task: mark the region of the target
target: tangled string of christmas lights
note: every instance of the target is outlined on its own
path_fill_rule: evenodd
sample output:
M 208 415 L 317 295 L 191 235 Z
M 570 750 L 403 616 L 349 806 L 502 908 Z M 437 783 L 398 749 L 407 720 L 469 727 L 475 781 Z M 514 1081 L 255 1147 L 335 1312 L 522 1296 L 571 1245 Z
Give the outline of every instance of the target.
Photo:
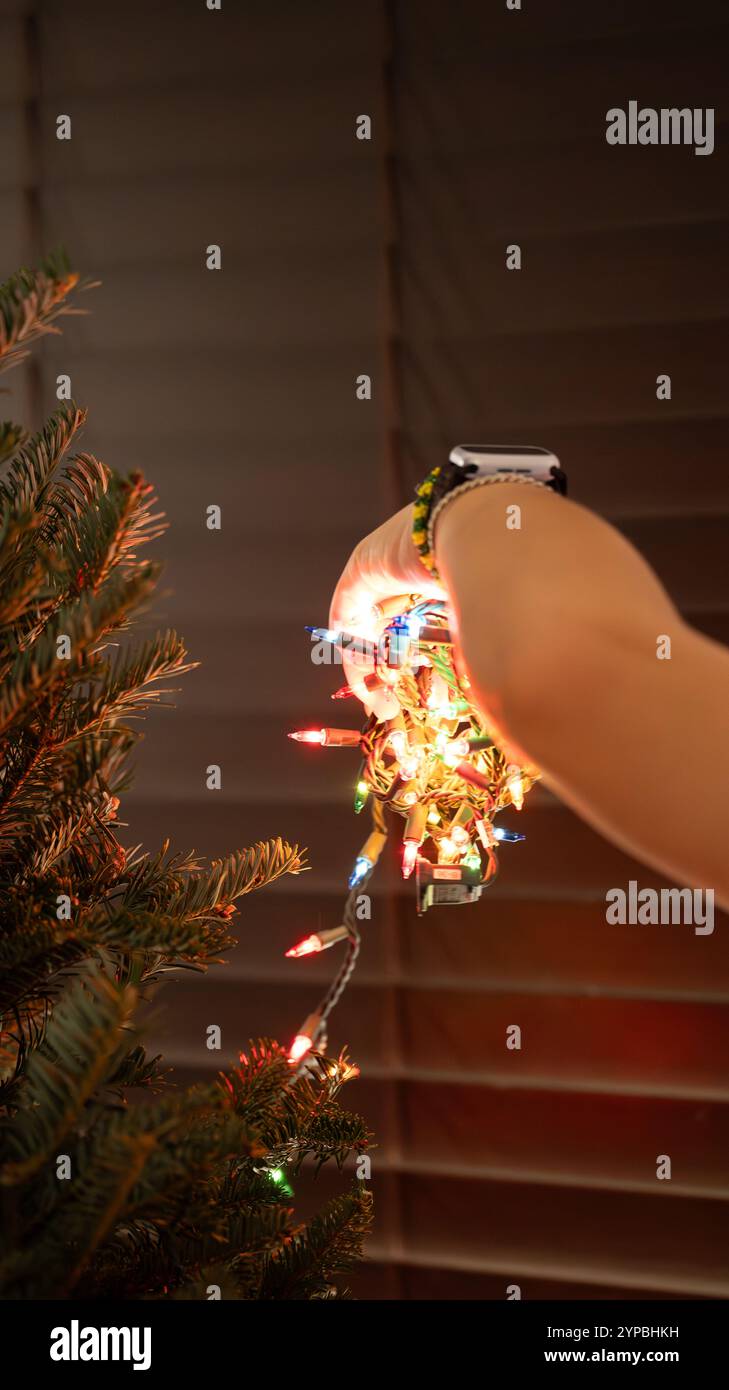
M 317 1009 L 305 1021 L 291 1046 L 290 1061 L 299 1064 L 314 1045 L 325 1046 L 327 1020 L 351 978 L 361 946 L 355 911 L 357 900 L 373 873 L 387 839 L 385 808 L 404 818 L 402 873 L 407 880 L 415 872 L 419 914 L 436 905 L 453 905 L 476 901 L 496 876 L 498 843 L 524 840 L 524 835 L 494 824 L 495 817 L 508 806 L 521 811 L 525 797 L 539 775 L 536 769 L 510 762 L 472 701 L 468 679 L 456 671 L 446 605 L 414 595 L 390 620 L 377 644 L 350 633 L 309 628 L 315 638 L 368 663 L 365 688 L 394 696 L 396 712 L 389 719 L 370 714 L 361 730 L 326 728 L 293 732 L 288 737 L 300 742 L 324 746 L 358 748 L 363 756 L 355 786 L 354 809 L 358 814 L 370 802 L 374 826 L 355 860 L 341 925 L 309 936 L 286 952 L 291 958 L 314 954 L 342 942 L 348 943 L 342 966 Z M 354 693 L 345 686 L 331 698 L 343 698 Z

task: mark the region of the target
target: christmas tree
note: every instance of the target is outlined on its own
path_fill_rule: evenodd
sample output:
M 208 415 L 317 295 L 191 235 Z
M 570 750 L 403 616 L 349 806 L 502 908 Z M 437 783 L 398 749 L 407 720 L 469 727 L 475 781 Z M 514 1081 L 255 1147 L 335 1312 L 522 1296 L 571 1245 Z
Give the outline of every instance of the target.
M 124 848 L 118 837 L 120 796 L 129 784 L 137 720 L 189 666 L 184 645 L 173 631 L 139 644 L 129 628 L 154 591 L 159 567 L 138 553 L 163 530 L 151 488 L 137 472 L 124 479 L 75 445 L 86 415 L 66 401 L 34 438 L 13 423 L 0 424 L 0 1195 L 0 1293 L 7 1298 L 177 1298 L 302 1299 L 346 1296 L 333 1282 L 357 1260 L 371 1219 L 370 1194 L 357 1180 L 305 1225 L 295 1223 L 289 1179 L 306 1160 L 340 1165 L 369 1142 L 364 1121 L 338 1106 L 340 1086 L 357 1072 L 344 1054 L 335 1060 L 312 1056 L 298 1072 L 277 1042 L 251 1042 L 215 1083 L 177 1089 L 159 1056 L 149 1057 L 134 1022 L 137 1008 L 175 967 L 206 969 L 235 943 L 229 924 L 239 898 L 303 867 L 300 850 L 276 838 L 206 865 L 190 854 Z M 33 272 L 22 271 L 0 288 L 0 369 L 20 361 L 34 337 L 54 331 L 82 288 L 60 255 Z

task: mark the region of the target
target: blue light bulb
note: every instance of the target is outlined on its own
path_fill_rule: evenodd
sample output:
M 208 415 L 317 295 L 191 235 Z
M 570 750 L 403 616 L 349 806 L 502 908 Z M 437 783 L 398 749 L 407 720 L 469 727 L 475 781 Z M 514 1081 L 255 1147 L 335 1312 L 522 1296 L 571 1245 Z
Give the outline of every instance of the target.
M 348 886 L 350 890 L 358 886 L 373 868 L 373 863 L 367 856 L 359 855 L 356 860 L 348 881 Z

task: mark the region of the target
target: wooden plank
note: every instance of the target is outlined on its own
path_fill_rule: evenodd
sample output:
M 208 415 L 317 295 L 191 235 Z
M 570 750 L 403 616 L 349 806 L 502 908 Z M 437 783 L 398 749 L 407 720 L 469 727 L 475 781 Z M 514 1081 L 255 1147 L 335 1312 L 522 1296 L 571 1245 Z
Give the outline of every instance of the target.
M 402 267 L 402 303 L 409 351 L 416 355 L 423 340 L 445 344 L 449 338 L 553 331 L 558 333 L 631 324 L 652 326 L 726 318 L 729 311 L 729 282 L 724 272 L 729 223 L 718 221 L 695 224 L 603 230 L 547 237 L 515 231 L 513 239 L 521 244 L 522 270 L 509 272 L 506 265 L 506 243 L 481 225 L 467 222 L 460 237 L 460 253 L 457 258 L 423 230 L 408 240 Z
M 538 147 L 524 145 L 478 152 L 466 137 L 444 156 L 430 145 L 413 150 L 398 145 L 398 181 L 404 253 L 429 237 L 444 258 L 456 263 L 464 243 L 468 246 L 477 238 L 500 235 L 505 243 L 536 235 L 561 234 L 574 237 L 581 232 L 605 229 L 657 228 L 725 218 L 729 204 L 728 178 L 729 156 L 725 126 L 718 124 L 713 155 L 681 160 L 680 178 L 665 148 L 625 146 L 619 152 L 594 138 Z
M 73 392 L 79 402 L 91 406 L 94 421 L 114 423 L 117 428 L 133 419 L 141 436 L 169 438 L 172 422 L 180 433 L 205 437 L 206 422 L 215 420 L 215 428 L 231 434 L 237 430 L 241 451 L 275 439 L 277 447 L 296 444 L 304 424 L 311 440 L 320 439 L 322 447 L 348 433 L 361 441 L 370 440 L 374 452 L 379 442 L 383 407 L 382 391 L 373 391 L 372 401 L 356 400 L 356 377 L 363 371 L 379 372 L 380 353 L 374 330 L 368 339 L 356 331 L 350 341 L 325 350 L 313 347 L 308 352 L 282 344 L 272 351 L 238 351 L 233 357 L 221 348 L 199 357 L 191 343 L 187 354 L 178 358 L 171 346 L 164 356 L 152 353 L 147 362 L 137 354 L 106 352 L 102 358 L 94 358 L 76 347 L 78 323 L 69 325 L 62 339 L 48 339 L 38 347 L 38 360 L 44 367 L 45 383 L 44 408 L 48 413 L 55 408 L 55 375 L 60 372 L 71 374 Z
M 382 237 L 379 171 L 371 160 L 363 162 L 355 148 L 348 157 L 323 167 L 293 166 L 286 172 L 260 168 L 235 181 L 225 176 L 225 170 L 202 170 L 183 181 L 174 175 L 142 176 L 132 164 L 100 197 L 93 183 L 79 176 L 42 190 L 43 218 L 52 239 L 61 236 L 73 247 L 74 263 L 107 279 L 118 266 L 134 266 L 139 274 L 163 266 L 198 267 L 200 251 L 215 239 L 224 249 L 226 263 L 249 266 L 251 258 L 286 251 L 293 259 L 327 247 L 370 257 Z
M 313 82 L 346 64 L 354 67 L 377 62 L 381 43 L 377 10 L 367 6 L 348 11 L 334 0 L 322 0 L 313 8 L 303 8 L 289 0 L 279 0 L 274 9 L 263 0 L 247 0 L 243 7 L 225 3 L 218 14 L 208 12 L 203 0 L 131 0 L 120 10 L 80 0 L 44 2 L 40 19 L 46 89 L 53 96 L 171 88 L 184 84 L 188 92 L 207 83 L 230 84 L 232 88 L 259 84 L 263 73 L 267 85 L 287 82 L 305 70 Z M 104 53 L 104 64 L 97 62 L 100 51 Z
M 522 1186 L 445 1183 L 414 1176 L 400 1185 L 405 1237 L 409 1251 L 433 1265 L 436 1251 L 444 1251 L 467 1267 L 510 1273 L 520 1283 L 520 1276 L 538 1276 L 649 1286 L 706 1296 L 726 1297 L 729 1290 L 725 1250 L 729 1226 L 729 1204 L 680 1198 L 666 1206 L 666 1183 L 656 1183 L 656 1196 L 603 1193 L 598 1201 L 594 1193 L 551 1189 L 546 1202 L 542 1188 L 526 1189 Z
M 155 265 L 116 267 L 87 301 L 93 312 L 74 325 L 74 347 L 86 357 L 103 355 L 111 345 L 113 353 L 172 353 L 178 350 L 265 353 L 273 364 L 280 345 L 293 356 L 294 350 L 335 353 L 339 343 L 351 344 L 353 337 L 375 339 L 377 332 L 378 293 L 381 289 L 382 262 L 376 244 L 353 253 L 338 250 L 333 242 L 309 255 L 271 254 L 262 245 L 255 256 L 229 254 L 225 246 L 221 271 L 207 271 L 204 240 L 185 264 L 173 267 Z M 87 271 L 96 275 L 97 269 L 92 260 Z
M 364 66 L 359 72 L 323 79 L 314 85 L 300 76 L 271 83 L 267 77 L 256 90 L 232 91 L 214 87 L 193 101 L 186 86 L 173 94 L 140 92 L 121 96 L 106 91 L 97 95 L 72 97 L 72 140 L 58 141 L 55 134 L 58 102 L 43 101 L 41 108 L 42 155 L 45 181 L 51 185 L 80 179 L 108 184 L 128 175 L 131 159 L 137 178 L 160 174 L 225 171 L 227 177 L 249 176 L 252 171 L 278 166 L 283 171 L 303 162 L 313 170 L 339 160 L 351 159 L 358 144 L 363 164 L 374 163 L 380 156 L 374 142 L 356 142 L 355 117 L 362 111 L 379 116 L 379 72 Z
M 453 1179 L 560 1186 L 599 1192 L 641 1192 L 654 1196 L 657 1147 L 673 1156 L 675 1169 L 666 1189 L 667 1201 L 693 1196 L 725 1201 L 729 1195 L 729 1106 L 662 1097 L 658 1098 L 505 1088 L 363 1075 L 343 1091 L 343 1105 L 364 1116 L 378 1143 L 371 1159 L 379 1174 L 440 1176 L 443 1182 Z M 173 1075 L 178 1086 L 200 1081 L 200 1070 L 176 1066 Z M 211 1077 L 220 1064 L 217 1054 L 209 1054 L 208 1071 Z M 174 1056 L 174 1047 L 167 1054 L 168 1063 Z
M 729 1003 L 729 937 L 727 917 L 716 909 L 714 934 L 699 938 L 687 926 L 615 926 L 606 924 L 604 898 L 580 903 L 560 901 L 485 900 L 458 913 L 433 910 L 423 919 L 416 917 L 412 895 L 401 895 L 394 902 L 381 893 L 376 878 L 372 886 L 372 917 L 362 925 L 363 947 L 352 986 L 406 987 L 476 993 L 486 1001 L 491 994 L 540 995 Z M 212 972 L 208 980 L 212 990 L 226 981 L 258 981 L 263 986 L 312 981 L 312 989 L 330 980 L 338 962 L 335 951 L 307 959 L 304 965 L 284 957 L 294 941 L 340 920 L 345 884 L 328 892 L 320 888 L 321 863 L 312 858 L 308 892 L 302 880 L 288 880 L 288 891 L 259 894 L 232 922 L 231 929 L 241 943 L 231 953 L 224 970 Z M 347 832 L 344 827 L 331 855 L 339 863 L 345 860 Z
M 441 1263 L 434 1266 L 394 1258 L 390 1260 L 371 1240 L 367 1245 L 365 1262 L 347 1278 L 356 1299 L 363 1301 L 466 1301 L 501 1300 L 507 1297 L 507 1287 L 515 1281 L 508 1277 L 446 1267 Z M 602 1285 L 529 1277 L 524 1289 L 524 1296 L 531 1299 L 573 1302 L 577 1300 L 670 1300 L 682 1297 L 680 1291 L 674 1294 L 653 1288 L 628 1288 L 618 1285 Z
M 416 55 L 404 48 L 400 54 L 397 100 L 397 138 L 399 147 L 411 154 L 426 151 L 439 157 L 467 148 L 484 152 L 523 144 L 540 145 L 586 141 L 596 148 L 605 144 L 606 112 L 636 95 L 657 109 L 664 107 L 721 108 L 725 84 L 727 28 L 717 38 L 699 28 L 688 32 L 657 31 L 640 42 L 630 35 L 584 47 L 577 53 L 566 46 L 545 62 L 543 51 L 505 52 L 501 47 L 476 43 L 447 55 L 440 47 Z M 711 156 L 696 158 L 692 147 L 662 150 L 675 169 L 687 162 L 711 163 Z M 610 147 L 618 164 L 627 148 Z
M 3 81 L 0 96 L 0 112 L 9 105 L 22 103 L 28 99 L 30 92 L 30 76 L 22 15 L 0 9 L 0 51 L 3 61 Z
M 27 210 L 24 195 L 20 189 L 7 189 L 2 192 L 3 215 L 0 227 L 0 280 L 3 280 L 28 261 Z
M 702 0 L 701 5 L 688 9 L 682 0 L 642 0 L 638 7 L 629 0 L 618 0 L 604 8 L 585 5 L 584 0 L 561 0 L 558 6 L 530 8 L 526 24 L 522 13 L 508 11 L 505 5 L 485 6 L 478 0 L 460 0 L 457 9 L 446 8 L 436 0 L 401 0 L 398 11 L 400 20 L 399 35 L 413 61 L 438 53 L 447 62 L 487 55 L 490 50 L 512 49 L 521 53 L 534 49 L 583 46 L 591 40 L 630 37 L 633 43 L 642 34 L 653 44 L 658 36 L 675 30 L 704 33 L 710 41 L 712 28 L 724 29 L 727 11 L 720 0 Z
M 223 433 L 213 420 L 197 434 L 176 434 L 174 418 L 167 422 L 167 433 L 139 436 L 117 415 L 100 420 L 94 402 L 89 399 L 90 415 L 81 446 L 92 450 L 121 473 L 137 466 L 154 485 L 172 529 L 156 548 L 169 567 L 169 580 L 174 590 L 184 564 L 184 548 L 178 541 L 177 526 L 192 530 L 205 521 L 205 507 L 211 502 L 228 505 L 222 520 L 239 529 L 243 511 L 263 528 L 276 526 L 282 536 L 301 530 L 310 536 L 319 532 L 324 521 L 344 526 L 337 543 L 332 535 L 326 544 L 334 566 L 358 527 L 363 533 L 379 524 L 387 513 L 384 467 L 376 442 L 369 433 L 346 429 L 337 437 L 328 428 L 320 435 L 309 434 L 306 419 L 299 421 L 298 439 L 281 440 L 278 420 L 272 423 L 267 436 L 255 441 L 246 436 L 245 411 L 238 432 Z M 245 625 L 246 613 L 237 613 Z
M 12 104 L 0 106 L 0 189 L 5 197 L 6 192 L 16 193 L 26 187 L 30 178 L 31 163 L 27 124 L 24 111 L 19 105 Z
M 444 442 L 457 437 L 488 441 L 502 432 L 565 424 L 585 426 L 631 420 L 656 421 L 666 418 L 723 418 L 726 413 L 726 381 L 729 374 L 729 333 L 726 321 L 654 327 L 614 328 L 582 333 L 536 334 L 517 339 L 496 333 L 486 345 L 482 340 L 454 339 L 416 355 L 405 345 L 401 356 L 406 427 L 416 421 L 418 430 L 439 434 Z M 672 400 L 657 400 L 656 378 L 665 372 L 672 376 Z
M 365 985 L 351 990 L 329 1033 L 334 1049 L 346 1042 L 364 1070 L 449 1083 L 464 1082 L 501 1087 L 676 1098 L 724 1103 L 729 1099 L 727 1026 L 729 1005 L 678 1001 L 671 1002 L 548 995 L 489 994 L 487 1006 L 479 993 L 401 986 L 392 1000 L 384 990 Z M 275 991 L 262 991 L 260 985 L 220 977 L 212 996 L 202 989 L 198 980 L 180 979 L 164 996 L 164 1010 L 150 1032 L 150 1045 L 168 1052 L 173 1040 L 184 1041 L 186 1065 L 201 1065 L 206 1051 L 206 1028 L 212 1020 L 223 1029 L 222 1064 L 250 1037 L 275 1036 L 287 1043 L 319 997 L 299 969 L 298 983 L 280 984 Z M 507 1051 L 507 1028 L 516 1024 L 522 1029 L 522 1051 Z M 393 1005 L 398 1022 L 397 1053 L 392 1028 Z M 297 923 L 291 921 L 291 932 L 298 938 Z

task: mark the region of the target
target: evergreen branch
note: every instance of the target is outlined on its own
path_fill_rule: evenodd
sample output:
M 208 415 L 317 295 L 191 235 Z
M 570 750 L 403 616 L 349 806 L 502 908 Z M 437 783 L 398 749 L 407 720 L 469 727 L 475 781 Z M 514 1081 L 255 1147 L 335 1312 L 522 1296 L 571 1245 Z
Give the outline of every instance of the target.
M 27 433 L 23 427 L 11 421 L 0 421 L 0 464 L 4 463 L 13 456 L 17 449 L 23 446 L 27 439 Z
M 262 1148 L 267 1154 L 295 1150 L 293 1170 L 297 1172 L 307 1157 L 316 1159 L 316 1171 L 332 1157 L 340 1169 L 351 1151 L 360 1152 L 369 1146 L 371 1134 L 360 1116 L 342 1110 L 335 1100 L 342 1086 L 358 1073 L 343 1052 L 336 1061 L 315 1054 L 311 1056 L 309 1073 L 292 1080 L 288 1055 L 278 1043 L 264 1040 L 249 1044 L 248 1051 L 240 1053 L 240 1066 L 227 1073 L 221 1073 L 220 1084 L 230 1096 L 235 1109 L 257 1133 Z
M 60 315 L 83 312 L 75 308 L 70 308 L 65 302 L 71 293 L 79 284 L 79 276 L 70 272 L 67 256 L 59 250 L 46 257 L 38 270 L 21 269 L 0 286 L 0 371 L 16 365 L 27 355 L 27 345 L 42 334 L 58 331 L 54 323 Z M 80 288 L 92 288 L 88 284 Z
M 138 716 L 153 706 L 163 702 L 163 697 L 173 693 L 174 687 L 152 688 L 158 681 L 175 679 L 195 668 L 197 663 L 186 662 L 186 648 L 174 631 L 157 634 L 138 649 L 120 650 L 98 670 L 92 683 L 78 694 L 74 691 L 59 711 L 59 718 L 53 730 L 54 746 L 63 745 L 99 730 L 120 718 Z
M 43 1042 L 30 1056 L 27 1066 L 23 1107 L 5 1133 L 10 1158 L 0 1173 L 0 1183 L 11 1186 L 25 1181 L 52 1159 L 59 1145 L 82 1113 L 86 1104 L 107 1075 L 120 1049 L 134 1007 L 135 993 L 131 988 L 118 989 L 102 973 L 94 973 L 73 985 L 55 1008 Z
M 165 530 L 162 514 L 153 511 L 156 501 L 154 491 L 138 472 L 125 479 L 112 474 L 89 453 L 75 456 L 64 478 L 49 499 L 42 534 L 45 547 L 59 546 L 73 579 L 71 593 L 78 594 L 90 588 L 98 591 L 112 572 L 120 568 L 132 575 L 137 565 L 137 548 L 158 538 Z
M 106 1084 L 110 1090 L 121 1092 L 127 1089 L 143 1088 L 147 1090 L 157 1090 L 163 1085 L 169 1070 L 162 1071 L 160 1064 L 163 1060 L 160 1053 L 150 1059 L 141 1044 L 136 1044 L 121 1060 L 115 1072 L 109 1076 Z
M 363 1242 L 372 1225 L 372 1196 L 362 1184 L 356 1183 L 349 1194 L 332 1199 L 325 1209 L 306 1226 L 301 1228 L 279 1248 L 264 1256 L 261 1281 L 256 1294 L 257 1299 L 297 1299 L 326 1296 L 328 1283 L 336 1275 L 349 1270 L 361 1257 Z
M 0 514 L 4 524 L 9 516 L 27 514 L 43 508 L 55 474 L 74 438 L 85 422 L 87 413 L 78 408 L 73 401 L 60 406 L 36 435 L 32 437 L 14 457 L 10 467 L 0 482 Z
M 0 938 L 0 1016 L 4 1016 L 11 1010 L 17 1010 L 41 1000 L 48 1000 L 58 987 L 54 983 L 54 977 L 82 958 L 93 953 L 94 943 L 75 933 L 64 932 L 61 925 L 49 922 L 20 933 Z
M 61 730 L 55 724 L 52 735 L 54 742 L 42 742 L 32 733 L 6 742 L 5 763 L 0 772 L 0 868 L 13 866 L 13 881 L 27 880 L 27 864 L 38 845 L 51 831 L 39 829 L 39 821 L 52 824 L 57 822 L 59 811 L 69 819 L 78 819 L 83 811 L 92 810 L 106 823 L 118 804 L 118 794 L 129 781 L 128 755 L 138 736 L 124 728 L 104 729 L 60 742 Z M 46 722 L 44 738 L 51 739 L 51 730 Z M 34 891 L 42 894 L 42 885 L 33 884 Z
M 81 596 L 75 603 L 59 610 L 51 619 L 31 647 L 17 653 L 0 694 L 0 739 L 11 726 L 28 719 L 53 690 L 65 690 L 70 676 L 93 670 L 97 662 L 94 649 L 110 631 L 123 625 L 129 615 L 153 590 L 157 572 L 155 566 L 143 566 L 130 578 L 118 574 L 111 577 L 99 593 Z M 59 659 L 59 640 L 68 637 L 70 652 L 68 658 Z
M 286 873 L 299 874 L 305 867 L 302 850 L 277 837 L 231 854 L 226 859 L 214 860 L 207 871 L 191 873 L 177 894 L 171 894 L 168 905 L 170 911 L 188 919 L 203 915 L 218 907 L 229 909 L 238 898 L 273 882 Z
M 63 1249 L 75 1248 L 80 1255 L 63 1291 L 72 1288 L 92 1255 L 122 1215 L 125 1223 L 153 1217 L 156 1226 L 174 1225 L 192 1234 L 196 1221 L 220 1234 L 220 1217 L 211 1203 L 208 1184 L 221 1163 L 248 1149 L 250 1143 L 244 1123 L 233 1115 L 214 1112 L 215 1099 L 209 1088 L 194 1088 L 183 1097 L 132 1111 L 116 1112 L 105 1131 L 98 1129 L 90 1135 L 83 1154 L 78 1156 L 80 1176 L 55 1220 L 53 1238 Z
M 158 971 L 161 963 L 193 962 L 201 967 L 216 962 L 220 963 L 221 953 L 232 948 L 237 943 L 219 920 L 183 919 L 164 913 L 138 911 L 134 913 L 116 913 L 104 921 L 99 921 L 89 928 L 89 938 L 114 955 L 141 953 L 155 958 L 154 970 Z M 150 978 L 145 970 L 145 979 Z

